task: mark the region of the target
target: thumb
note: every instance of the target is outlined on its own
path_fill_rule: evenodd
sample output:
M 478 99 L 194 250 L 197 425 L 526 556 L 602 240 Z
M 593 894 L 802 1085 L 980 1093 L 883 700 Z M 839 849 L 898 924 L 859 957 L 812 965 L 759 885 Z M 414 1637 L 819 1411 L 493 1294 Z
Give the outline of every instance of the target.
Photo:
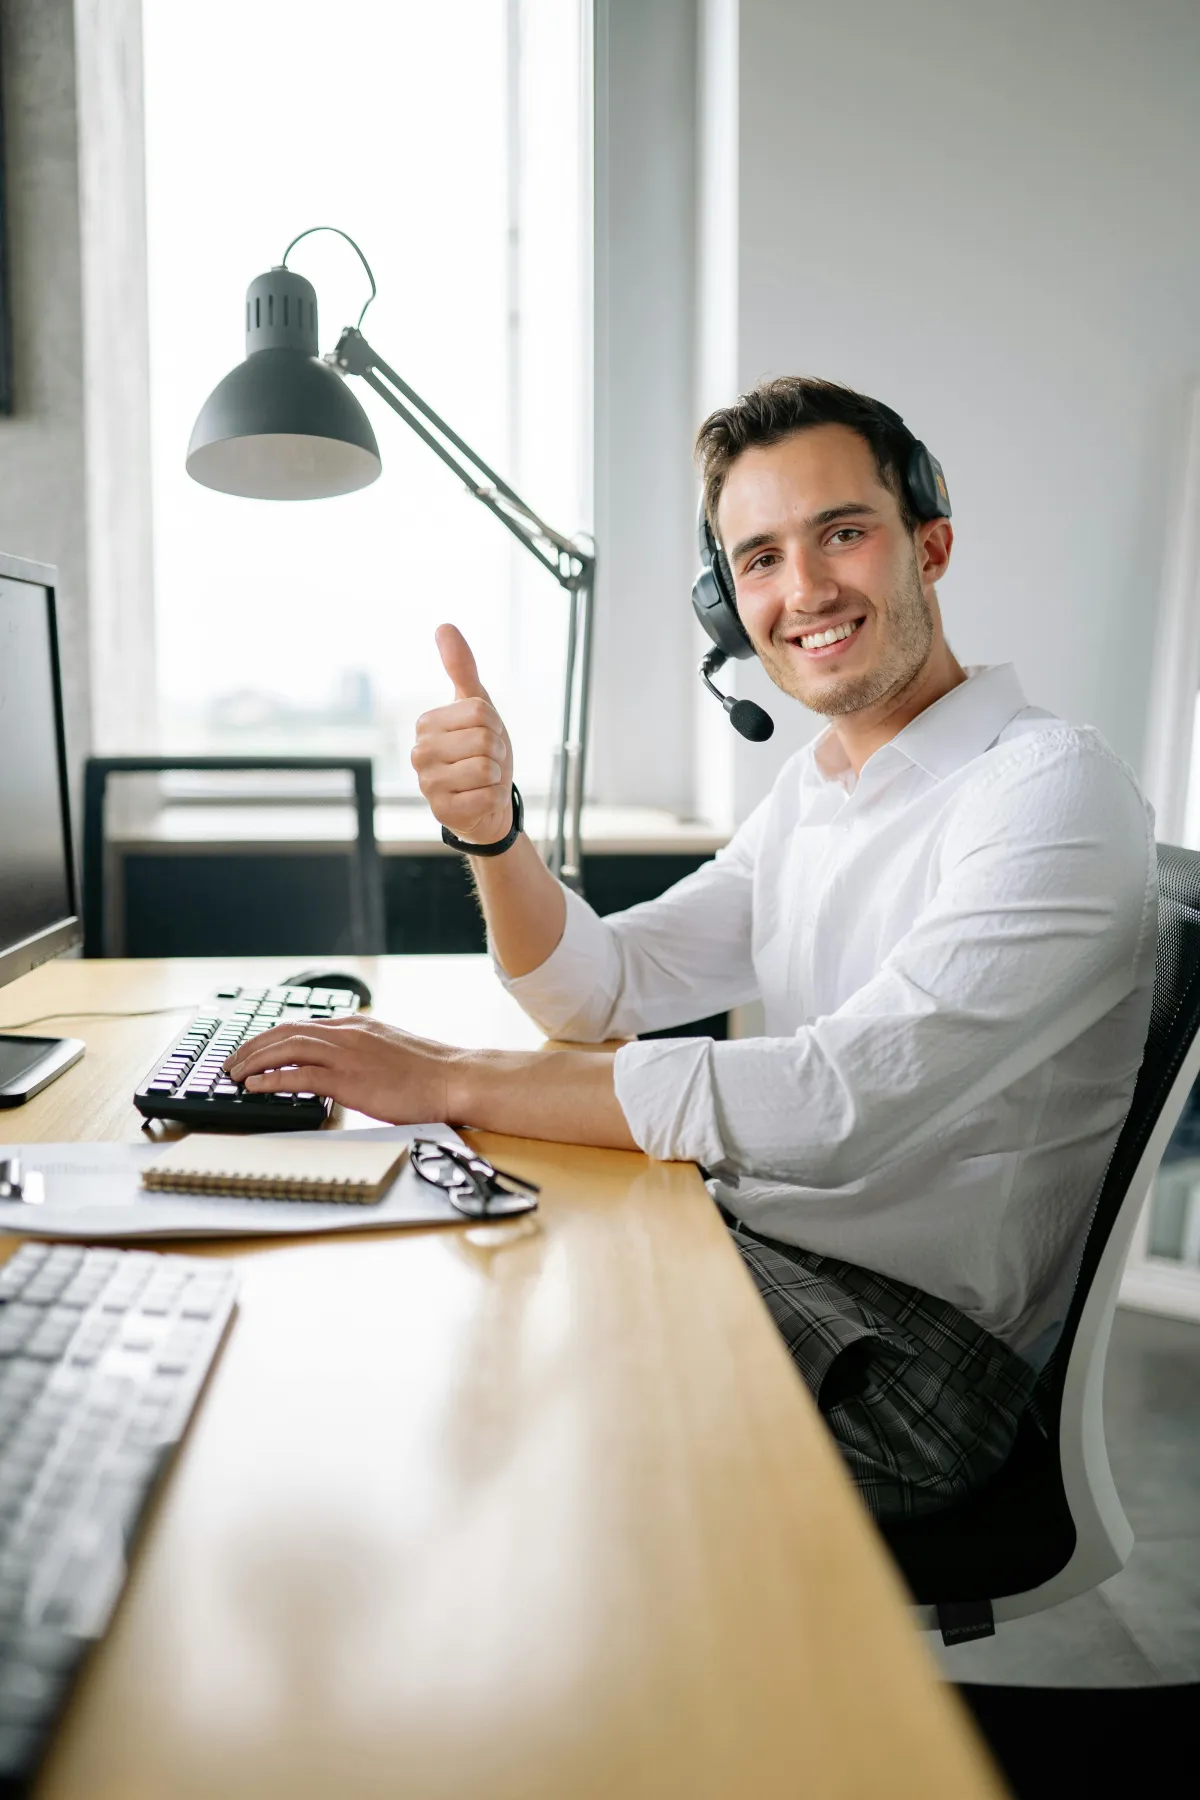
M 456 699 L 475 697 L 490 699 L 481 682 L 473 654 L 466 640 L 457 627 L 451 624 L 443 624 L 437 628 L 435 639 L 443 666 L 454 686 Z

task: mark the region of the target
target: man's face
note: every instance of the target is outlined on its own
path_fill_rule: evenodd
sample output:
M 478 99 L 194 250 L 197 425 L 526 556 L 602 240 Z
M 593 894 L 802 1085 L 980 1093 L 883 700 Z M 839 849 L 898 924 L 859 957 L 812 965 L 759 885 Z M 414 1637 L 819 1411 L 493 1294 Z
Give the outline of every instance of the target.
M 869 444 L 846 426 L 830 424 L 802 430 L 776 444 L 746 450 L 729 469 L 718 505 L 719 534 L 733 572 L 739 616 L 763 664 L 775 684 L 817 713 L 832 717 L 864 711 L 904 691 L 925 664 L 933 643 L 936 623 L 924 587 L 917 545 L 901 519 L 897 499 L 880 479 Z M 824 636 L 837 631 L 838 641 L 826 645 Z

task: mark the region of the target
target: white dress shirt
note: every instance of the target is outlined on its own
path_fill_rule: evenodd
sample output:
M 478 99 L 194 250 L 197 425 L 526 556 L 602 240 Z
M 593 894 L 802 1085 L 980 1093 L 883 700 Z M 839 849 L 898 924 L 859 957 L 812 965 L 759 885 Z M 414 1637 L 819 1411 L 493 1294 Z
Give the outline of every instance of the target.
M 684 1038 L 627 1043 L 615 1056 L 615 1090 L 636 1142 L 653 1157 L 700 1162 L 724 1206 L 762 1234 L 898 1278 L 946 1300 L 1035 1363 L 1052 1342 L 1069 1296 L 1081 1231 L 1131 1096 L 1148 1025 L 1156 943 L 1157 883 L 1153 819 L 1132 775 L 1092 728 L 1072 726 L 1026 703 L 1012 665 L 977 670 L 871 756 L 856 780 L 832 728 L 787 762 L 769 795 L 716 858 L 657 899 L 604 919 L 569 891 L 564 937 L 539 969 L 505 984 L 540 1026 L 558 1039 L 593 1041 L 676 1025 L 761 997 L 766 1036 L 729 1042 Z

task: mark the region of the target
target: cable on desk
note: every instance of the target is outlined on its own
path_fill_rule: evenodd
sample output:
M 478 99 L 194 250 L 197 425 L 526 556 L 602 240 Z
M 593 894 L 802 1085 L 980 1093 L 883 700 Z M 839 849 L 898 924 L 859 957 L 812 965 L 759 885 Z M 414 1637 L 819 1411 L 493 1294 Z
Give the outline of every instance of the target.
M 158 1016 L 179 1011 L 195 1011 L 201 1002 L 187 1002 L 158 1008 L 123 1011 L 101 1011 L 95 1010 L 56 1012 L 25 1020 L 0 1025 L 0 1034 L 26 1029 L 33 1025 L 62 1020 L 111 1018 L 116 1019 Z

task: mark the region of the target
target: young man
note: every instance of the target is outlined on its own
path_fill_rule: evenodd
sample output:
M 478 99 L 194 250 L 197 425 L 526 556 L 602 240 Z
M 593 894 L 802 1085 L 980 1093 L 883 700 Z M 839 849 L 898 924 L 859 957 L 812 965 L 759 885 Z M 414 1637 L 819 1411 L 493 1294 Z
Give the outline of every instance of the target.
M 1153 825 L 1132 777 L 1096 734 L 1026 704 L 1011 665 L 965 671 L 946 644 L 936 586 L 949 564 L 953 534 L 947 518 L 918 520 L 904 478 L 914 441 L 890 408 L 828 383 L 795 378 L 765 383 L 707 419 L 698 440 L 708 520 L 732 572 L 739 617 L 775 685 L 829 720 L 718 857 L 657 900 L 602 920 L 550 876 L 527 837 L 472 864 L 500 977 L 550 1036 L 586 1043 L 666 1027 L 761 997 L 767 1035 L 726 1044 L 692 1038 L 630 1042 L 614 1054 L 468 1052 L 417 1039 L 371 1019 L 270 1031 L 241 1050 L 232 1072 L 252 1090 L 313 1090 L 393 1122 L 439 1118 L 544 1138 L 634 1148 L 703 1165 L 738 1249 L 877 1515 L 933 1511 L 970 1491 L 1000 1467 L 1066 1308 L 1080 1233 L 1131 1096 L 1148 1022 L 1157 930 Z M 468 844 L 492 845 L 511 832 L 512 748 L 461 634 L 443 625 L 437 639 L 456 699 L 419 720 L 413 761 L 434 816 Z

